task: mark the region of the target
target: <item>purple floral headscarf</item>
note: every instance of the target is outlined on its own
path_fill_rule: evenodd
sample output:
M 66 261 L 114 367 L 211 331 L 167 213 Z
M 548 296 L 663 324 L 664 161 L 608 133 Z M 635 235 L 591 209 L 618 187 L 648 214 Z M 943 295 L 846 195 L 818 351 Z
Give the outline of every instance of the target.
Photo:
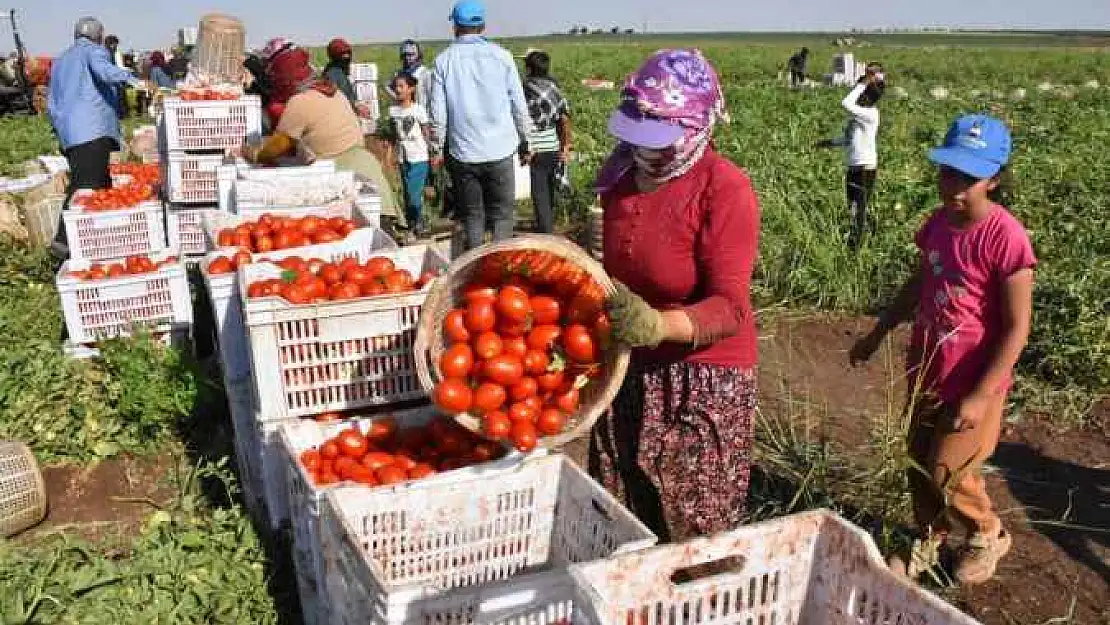
M 619 144 L 602 168 L 596 185 L 599 191 L 605 191 L 613 187 L 630 168 L 639 167 L 652 179 L 662 183 L 686 173 L 703 155 L 709 143 L 712 127 L 719 120 L 728 121 L 722 89 L 716 71 L 698 49 L 668 49 L 659 51 L 647 59 L 641 67 L 627 78 L 621 92 L 621 107 L 635 107 L 640 113 L 683 128 L 683 134 L 673 146 L 664 150 L 643 150 L 623 142 Z

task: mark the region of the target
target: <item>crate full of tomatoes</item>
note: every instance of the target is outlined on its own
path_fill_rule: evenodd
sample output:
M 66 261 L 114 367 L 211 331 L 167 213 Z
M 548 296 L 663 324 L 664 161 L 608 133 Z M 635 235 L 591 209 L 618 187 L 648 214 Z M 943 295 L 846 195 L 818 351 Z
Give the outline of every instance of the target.
M 73 196 L 68 210 L 62 212 L 70 258 L 100 261 L 150 253 L 164 250 L 167 246 L 162 206 L 155 196 L 154 188 L 148 184 L 133 182 L 122 187 L 97 190 L 78 190 Z
M 245 95 L 232 91 L 205 90 L 201 91 L 185 91 L 177 96 L 166 97 L 162 101 L 162 121 L 165 138 L 165 149 L 170 151 L 181 150 L 194 151 L 238 148 L 247 137 L 261 134 L 261 101 L 257 96 Z
M 422 337 L 417 349 L 423 367 L 434 366 L 434 378 L 421 380 L 430 389 L 436 404 L 461 422 L 495 440 L 505 440 L 524 452 L 540 444 L 555 445 L 584 431 L 611 401 L 627 367 L 627 350 L 610 342 L 608 317 L 604 310 L 605 290 L 598 278 L 605 279 L 593 260 L 567 242 L 546 249 L 530 249 L 527 241 L 509 244 L 516 249 L 473 254 L 458 260 L 451 273 L 437 288 L 421 326 Z
M 369 226 L 364 214 L 357 210 L 352 202 L 325 208 L 308 208 L 290 211 L 279 214 L 264 213 L 256 217 L 227 214 L 223 212 L 210 214 L 203 225 L 210 250 L 229 249 L 245 250 L 257 254 L 307 246 L 342 241 L 355 231 Z
M 192 323 L 192 305 L 186 270 L 174 249 L 148 255 L 133 255 L 116 262 L 103 263 L 72 259 L 63 264 L 57 275 L 56 284 L 60 297 L 69 340 L 77 344 L 87 344 L 106 339 L 129 335 L 134 327 L 142 326 L 159 333 L 188 329 Z
M 346 486 L 361 485 L 368 488 L 388 488 L 421 480 L 453 480 L 513 467 L 521 458 L 500 444 L 486 440 L 467 431 L 450 419 L 437 415 L 434 408 L 425 406 L 381 415 L 353 418 L 335 413 L 284 423 L 279 432 L 283 458 L 288 468 L 287 488 L 297 580 L 305 613 L 326 609 L 326 602 L 321 602 L 320 592 L 323 579 L 323 562 L 318 531 L 319 507 L 327 491 Z
M 131 163 L 113 163 L 108 167 L 113 180 L 113 186 L 122 186 L 132 183 L 147 185 L 157 189 L 161 183 L 161 175 L 159 166 L 155 164 Z
M 419 399 L 425 396 L 416 378 L 413 347 L 419 315 L 429 286 L 448 263 L 433 246 L 413 246 L 393 251 L 346 250 L 339 246 L 327 258 L 286 257 L 277 264 L 255 263 L 239 267 L 238 280 L 260 412 L 266 420 L 309 415 Z
M 376 227 L 352 232 L 343 242 L 303 247 L 261 254 L 252 254 L 245 250 L 223 250 L 209 253 L 200 264 L 201 274 L 205 283 L 212 308 L 224 377 L 228 381 L 239 381 L 250 377 L 250 355 L 236 276 L 237 269 L 253 262 L 278 262 L 293 258 L 285 264 L 297 268 L 302 261 L 319 270 L 328 262 L 350 256 L 369 259 L 375 252 L 396 250 L 398 246 L 385 232 Z
M 511 469 L 446 481 L 421 480 L 399 490 L 340 488 L 327 492 L 320 514 L 320 531 L 326 583 L 334 622 L 403 625 L 423 623 L 551 623 L 572 597 L 550 591 L 570 586 L 569 566 L 651 546 L 657 538 L 623 506 L 565 456 L 556 454 L 530 456 Z

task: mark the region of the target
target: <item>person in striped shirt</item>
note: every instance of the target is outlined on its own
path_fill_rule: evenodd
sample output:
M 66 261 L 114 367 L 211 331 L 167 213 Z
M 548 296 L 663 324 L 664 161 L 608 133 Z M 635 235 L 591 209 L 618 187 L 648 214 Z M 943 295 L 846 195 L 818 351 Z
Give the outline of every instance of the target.
M 550 56 L 542 51 L 532 51 L 524 58 L 527 76 L 523 84 L 525 98 L 533 124 L 533 129 L 529 136 L 531 188 L 537 232 L 552 233 L 554 228 L 554 203 L 557 184 L 568 162 L 571 148 L 571 122 L 569 106 L 557 83 L 550 75 Z

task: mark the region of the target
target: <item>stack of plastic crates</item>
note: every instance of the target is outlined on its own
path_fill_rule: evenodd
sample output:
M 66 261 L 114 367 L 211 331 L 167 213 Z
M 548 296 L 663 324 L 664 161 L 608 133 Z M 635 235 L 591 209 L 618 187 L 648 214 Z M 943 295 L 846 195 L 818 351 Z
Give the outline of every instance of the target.
M 350 80 L 356 95 L 356 99 L 366 113 L 359 118 L 365 135 L 376 133 L 377 120 L 381 118 L 377 87 L 378 75 L 378 69 L 375 63 L 357 63 L 351 65 L 350 74 Z
M 159 139 L 166 201 L 166 227 L 169 244 L 188 256 L 198 257 L 207 251 L 201 225 L 207 211 L 219 210 L 218 169 L 225 162 L 227 151 L 242 145 L 247 138 L 261 136 L 261 104 L 257 96 L 244 96 L 235 100 L 196 101 L 172 97 L 164 99 Z

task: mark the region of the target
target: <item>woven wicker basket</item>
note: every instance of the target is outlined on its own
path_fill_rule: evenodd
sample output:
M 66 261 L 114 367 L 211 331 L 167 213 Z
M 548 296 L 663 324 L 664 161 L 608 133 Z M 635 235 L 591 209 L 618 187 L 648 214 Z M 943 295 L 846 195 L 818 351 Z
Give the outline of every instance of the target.
M 561 237 L 537 234 L 520 236 L 510 240 L 486 245 L 463 254 L 452 263 L 447 273 L 434 281 L 421 313 L 414 348 L 417 374 L 423 388 L 430 393 L 442 378 L 437 365 L 447 346 L 441 331 L 444 319 L 461 299 L 461 293 L 479 269 L 481 261 L 487 255 L 502 252 L 524 250 L 539 250 L 555 254 L 579 266 L 601 285 L 607 295 L 614 293 L 614 285 L 601 266 L 579 247 Z M 558 447 L 587 433 L 599 417 L 611 404 L 624 380 L 629 364 L 630 349 L 622 344 L 606 351 L 603 375 L 582 389 L 579 412 L 571 417 L 566 430 L 562 434 L 541 438 L 539 445 L 545 447 Z M 473 431 L 481 432 L 481 419 L 476 415 L 462 414 L 455 417 L 460 424 Z
M 46 516 L 47 499 L 44 482 L 37 463 L 30 449 L 24 444 L 13 441 L 0 441 L 0 537 L 12 536 L 41 522 Z

